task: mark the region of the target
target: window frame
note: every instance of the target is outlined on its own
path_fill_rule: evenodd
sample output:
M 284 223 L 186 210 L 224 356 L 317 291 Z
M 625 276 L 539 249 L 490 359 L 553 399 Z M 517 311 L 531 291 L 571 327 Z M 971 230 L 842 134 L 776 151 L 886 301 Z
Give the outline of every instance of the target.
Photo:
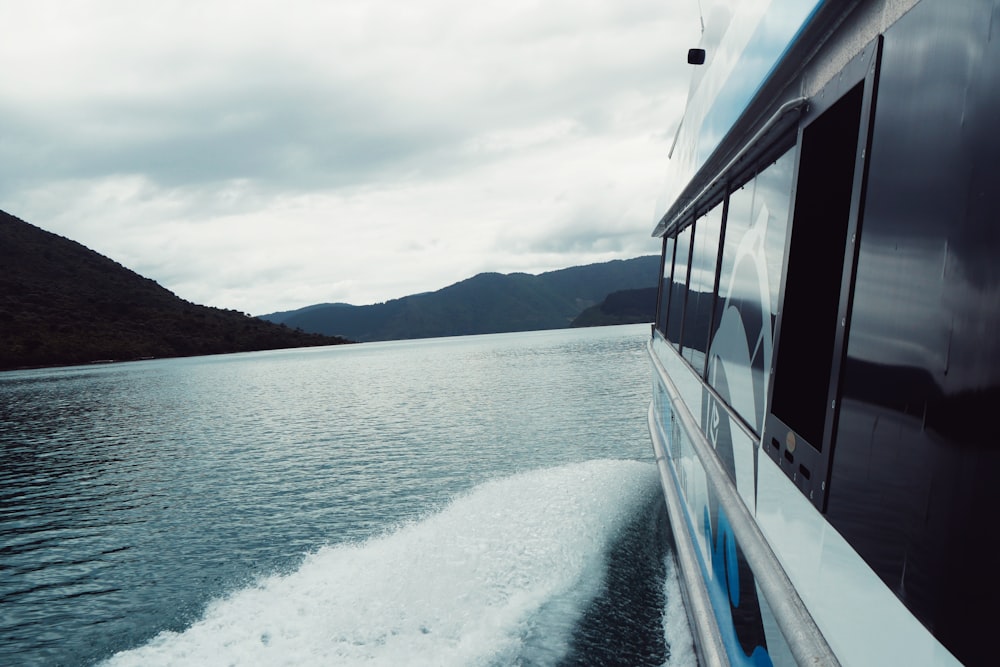
M 793 190 L 792 216 L 787 236 L 779 297 L 779 307 L 775 328 L 766 414 L 762 431 L 762 449 L 820 512 L 825 512 L 829 493 L 837 421 L 840 405 L 840 378 L 846 352 L 858 251 L 857 241 L 863 217 L 863 202 L 872 137 L 879 67 L 881 59 L 882 36 L 867 46 L 860 56 L 852 61 L 815 97 L 817 101 L 799 126 L 797 142 L 800 148 L 795 169 L 796 175 Z M 803 136 L 810 126 L 859 85 L 863 86 L 854 166 L 839 293 L 836 306 L 836 330 L 834 336 L 822 431 L 822 440 L 818 445 L 811 443 L 773 413 L 775 387 L 781 379 L 777 375 L 781 358 L 781 339 L 783 332 L 790 253 L 795 232 L 797 199 L 801 194 L 799 187 L 800 169 L 803 156 Z

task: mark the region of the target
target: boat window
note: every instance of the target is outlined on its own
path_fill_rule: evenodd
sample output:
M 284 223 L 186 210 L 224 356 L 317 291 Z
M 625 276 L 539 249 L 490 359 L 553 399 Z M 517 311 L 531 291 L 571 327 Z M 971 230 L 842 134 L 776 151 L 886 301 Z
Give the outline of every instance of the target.
M 724 244 L 720 275 L 719 295 L 722 302 L 716 312 L 713 327 L 713 337 L 717 334 L 724 314 L 727 308 L 735 308 L 738 312 L 742 312 L 746 304 L 755 296 L 756 290 L 751 282 L 747 282 L 744 276 L 735 273 L 738 255 L 745 254 L 740 247 L 750 229 L 752 217 L 753 180 L 730 194 L 728 214 L 726 224 L 727 232 Z
M 796 151 L 794 147 L 760 171 L 741 187 L 730 193 L 719 272 L 718 299 L 715 307 L 707 371 L 708 380 L 720 394 L 750 425 L 759 431 L 762 426 L 763 407 L 767 396 L 767 381 L 773 347 L 772 343 L 788 224 Z M 751 389 L 738 396 L 730 394 L 730 384 Z
M 710 334 L 713 304 L 715 298 L 717 270 L 724 206 L 721 202 L 696 222 L 696 232 L 693 241 L 690 275 L 682 343 L 683 355 L 699 373 L 704 373 L 706 353 Z
M 672 276 L 674 256 L 675 241 L 674 237 L 665 237 L 663 248 L 663 274 L 661 280 L 656 326 L 659 331 L 665 335 L 667 330 L 666 328 L 671 288 L 670 290 Z
M 677 235 L 676 240 L 674 266 L 671 284 L 669 309 L 667 325 L 667 339 L 677 348 L 680 342 L 683 322 L 684 306 L 687 294 L 688 265 L 690 258 L 690 250 L 693 227 L 689 226 Z
M 779 298 L 783 263 L 791 213 L 791 206 L 797 150 L 793 149 L 789 151 L 758 175 L 754 182 L 754 195 L 752 207 L 752 218 L 764 225 L 763 252 L 762 269 L 766 275 L 763 282 L 767 284 L 767 300 L 764 306 L 764 312 L 770 321 L 769 330 L 772 339 L 780 302 Z M 771 350 L 768 350 L 768 363 L 764 368 L 769 368 Z
M 817 450 L 822 451 L 829 391 L 836 344 L 847 232 L 851 215 L 851 206 L 864 88 L 859 83 L 804 130 L 801 142 L 801 153 L 782 314 L 780 350 L 775 362 L 775 375 L 771 408 L 774 415 Z

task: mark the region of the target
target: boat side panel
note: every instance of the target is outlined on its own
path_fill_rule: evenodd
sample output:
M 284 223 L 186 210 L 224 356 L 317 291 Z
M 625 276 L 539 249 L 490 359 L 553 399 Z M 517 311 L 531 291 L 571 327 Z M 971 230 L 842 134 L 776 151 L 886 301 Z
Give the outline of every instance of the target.
M 900 665 L 956 666 L 960 664 L 944 646 L 925 630 L 849 544 L 825 519 L 782 471 L 765 455 L 760 456 L 756 521 L 776 553 L 790 579 L 842 664 L 877 667 Z
M 828 518 L 896 596 L 965 663 L 996 664 L 997 650 L 993 633 L 999 621 L 1000 578 L 995 575 L 1000 533 L 993 528 L 1000 506 L 994 481 L 1000 469 L 1000 442 L 994 416 L 1000 400 L 1000 122 L 1000 0 L 966 1 L 924 0 L 886 32 L 871 151 L 870 172 L 859 254 L 830 483 Z
M 666 451 L 674 481 L 682 497 L 685 515 L 684 522 L 696 546 L 700 567 L 730 662 L 735 665 L 794 664 L 787 644 L 767 606 L 763 603 L 752 571 L 734 534 L 731 522 L 713 491 L 702 463 L 688 435 L 673 416 L 674 407 L 659 375 L 654 371 L 654 412 L 662 440 L 667 443 Z M 737 421 L 730 417 L 714 396 L 705 393 L 704 385 L 696 373 L 661 336 L 657 335 L 651 345 L 652 351 L 669 375 L 687 409 L 694 415 L 700 415 L 703 423 L 715 425 L 705 429 L 730 475 L 742 482 L 736 485 L 742 499 L 752 503 L 753 495 L 755 444 Z
M 737 291 L 727 293 L 727 258 L 723 248 L 708 364 L 684 348 L 684 323 L 673 320 L 689 297 L 687 281 L 664 285 L 671 307 L 657 326 L 672 342 L 654 336 L 652 351 L 711 446 L 829 642 L 846 664 L 957 664 L 956 655 L 970 664 L 996 664 L 991 631 L 999 619 L 1000 577 L 994 576 L 1000 533 L 992 529 L 999 504 L 991 479 L 1000 468 L 995 424 L 990 418 L 1000 400 L 1000 230 L 996 220 L 1000 204 L 1000 0 L 868 3 L 851 20 L 881 11 L 885 50 L 867 159 L 871 179 L 854 188 L 865 204 L 858 221 L 856 273 L 847 273 L 845 331 L 836 346 L 844 365 L 833 364 L 822 452 L 830 457 L 829 502 L 826 515 L 757 447 L 766 393 L 768 363 L 755 364 L 754 355 L 770 354 L 770 342 L 751 335 L 774 323 L 776 301 L 760 278 L 738 279 Z M 694 534 L 706 579 L 711 581 L 720 626 L 741 625 L 730 596 L 748 599 L 728 582 L 740 580 L 741 552 L 705 478 L 705 467 L 684 434 L 671 425 L 671 463 L 686 505 L 685 521 Z M 758 604 L 761 629 L 764 647 L 775 647 L 767 604 Z M 754 197 L 736 192 L 727 200 L 733 217 Z M 659 410 L 669 411 L 669 399 L 658 385 Z M 727 221 L 726 245 L 739 226 Z M 741 300 L 760 305 L 758 317 Z M 682 275 L 665 265 L 663 275 Z

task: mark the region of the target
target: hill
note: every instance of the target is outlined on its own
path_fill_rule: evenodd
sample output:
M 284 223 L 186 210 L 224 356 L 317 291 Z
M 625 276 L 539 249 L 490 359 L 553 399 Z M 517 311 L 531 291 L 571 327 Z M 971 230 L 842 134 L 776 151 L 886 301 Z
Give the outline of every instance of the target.
M 0 370 L 31 366 L 80 364 L 101 360 L 127 360 L 150 357 L 170 357 L 346 343 L 346 339 L 303 333 L 233 311 L 201 306 L 184 301 L 160 285 L 73 241 L 45 231 L 0 210 L 0 346 Z
M 646 256 L 557 270 L 536 275 L 521 273 L 483 273 L 436 291 L 412 295 L 373 305 L 355 306 L 344 304 L 314 305 L 295 311 L 262 315 L 263 319 L 286 324 L 306 331 L 343 336 L 354 340 L 369 341 L 523 331 L 569 327 L 576 317 L 587 308 L 600 302 L 611 292 L 656 286 L 659 267 L 659 256 Z
M 657 287 L 629 290 L 624 290 L 611 293 L 599 304 L 586 309 L 571 323 L 572 327 L 604 326 L 652 322 L 655 318 Z

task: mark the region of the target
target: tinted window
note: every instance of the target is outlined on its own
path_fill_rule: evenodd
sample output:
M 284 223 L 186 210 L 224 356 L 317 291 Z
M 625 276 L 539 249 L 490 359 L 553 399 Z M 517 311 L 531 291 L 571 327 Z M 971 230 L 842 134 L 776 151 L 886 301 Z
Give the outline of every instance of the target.
M 688 266 L 692 228 L 688 227 L 677 235 L 675 258 L 670 292 L 669 317 L 667 325 L 667 337 L 676 347 L 680 341 L 687 287 Z
M 673 267 L 673 260 L 675 241 L 673 237 L 664 238 L 663 263 L 663 275 L 661 280 L 660 299 L 657 311 L 657 329 L 666 335 L 666 326 L 669 303 L 671 278 Z
M 699 372 L 703 372 L 712 319 L 712 310 L 715 294 L 715 282 L 724 206 L 720 203 L 711 211 L 697 221 L 694 237 L 687 302 L 682 344 L 683 354 Z
M 836 339 L 840 318 L 838 314 L 840 299 L 863 98 L 863 86 L 859 84 L 803 131 L 800 163 L 782 317 L 781 344 L 776 362 L 772 413 L 818 450 L 822 451 Z
M 715 307 L 707 377 L 716 389 L 748 423 L 759 431 L 762 425 L 763 409 L 767 394 L 767 381 L 771 360 L 774 321 L 776 316 L 796 154 L 793 148 L 730 195 L 718 289 L 719 297 Z

